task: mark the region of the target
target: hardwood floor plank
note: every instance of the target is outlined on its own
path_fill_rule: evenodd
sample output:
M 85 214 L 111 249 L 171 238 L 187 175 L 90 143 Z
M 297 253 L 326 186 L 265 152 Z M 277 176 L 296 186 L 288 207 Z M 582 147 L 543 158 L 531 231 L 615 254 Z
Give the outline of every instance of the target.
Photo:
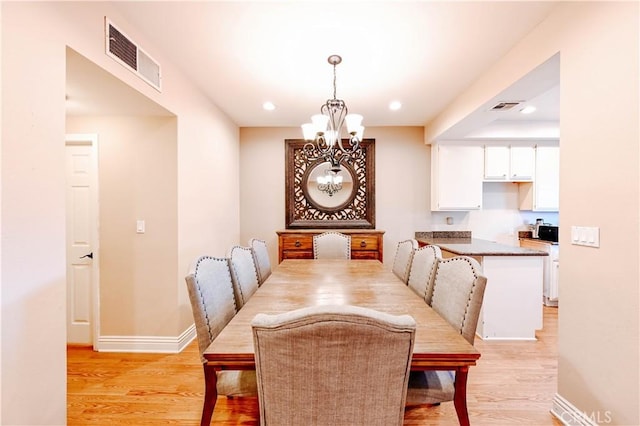
M 67 352 L 68 405 L 67 409 L 68 425 L 172 425 L 195 426 L 199 425 L 204 387 L 202 369 L 199 359 L 197 344 L 194 340 L 181 354 L 155 354 L 99 353 L 85 347 L 69 346 Z M 475 345 L 482 355 L 477 365 L 470 369 L 468 384 L 468 409 L 471 423 L 476 426 L 519 425 L 562 426 L 549 412 L 557 387 L 557 308 L 544 307 L 544 329 L 537 333 L 538 341 L 486 341 L 476 338 Z M 219 397 L 212 420 L 213 425 L 259 425 L 257 398 L 233 398 Z M 458 424 L 453 403 L 444 403 L 439 406 L 419 406 L 406 408 L 404 425 L 445 426 Z

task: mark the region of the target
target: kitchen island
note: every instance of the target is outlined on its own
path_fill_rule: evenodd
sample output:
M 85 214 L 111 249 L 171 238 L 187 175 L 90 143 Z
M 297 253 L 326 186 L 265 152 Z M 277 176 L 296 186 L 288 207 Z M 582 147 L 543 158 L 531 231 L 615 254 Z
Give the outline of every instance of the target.
M 535 331 L 542 328 L 543 258 L 549 254 L 542 251 L 497 243 L 476 238 L 444 237 L 435 233 L 416 233 L 416 238 L 420 245 L 435 245 L 440 247 L 444 258 L 459 256 L 471 256 L 481 264 L 483 273 L 488 279 L 476 333 L 484 340 L 536 340 Z

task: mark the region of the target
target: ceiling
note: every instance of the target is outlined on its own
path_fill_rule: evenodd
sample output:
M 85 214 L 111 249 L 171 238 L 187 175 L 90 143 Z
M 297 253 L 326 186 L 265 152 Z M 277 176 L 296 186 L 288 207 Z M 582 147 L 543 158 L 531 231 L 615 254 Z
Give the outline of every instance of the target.
M 557 2 L 417 1 L 343 1 L 254 1 L 192 1 L 188 2 L 156 1 L 122 1 L 112 3 L 124 17 L 108 17 L 122 32 L 139 36 L 132 39 L 151 56 L 174 64 L 240 127 L 278 126 L 298 126 L 319 111 L 320 105 L 333 96 L 333 70 L 326 57 L 338 53 L 344 59 L 336 70 L 337 97 L 346 101 L 350 111 L 362 114 L 364 126 L 423 126 L 429 122 L 547 16 Z M 83 109 L 81 101 L 68 110 L 70 114 L 94 113 L 101 108 L 105 110 L 123 108 L 122 98 L 115 100 L 118 89 L 97 91 L 90 78 L 94 75 L 70 65 L 68 75 L 68 97 L 84 99 L 93 109 Z M 538 93 L 526 93 L 526 97 L 514 94 L 519 100 L 530 101 L 539 96 L 548 106 L 528 116 L 527 120 L 557 121 L 557 82 L 551 90 L 548 81 Z M 388 109 L 390 101 L 400 101 L 403 107 L 396 112 Z M 261 107 L 265 101 L 274 102 L 276 109 L 268 112 Z M 503 120 L 521 120 L 517 115 L 510 118 L 503 114 Z

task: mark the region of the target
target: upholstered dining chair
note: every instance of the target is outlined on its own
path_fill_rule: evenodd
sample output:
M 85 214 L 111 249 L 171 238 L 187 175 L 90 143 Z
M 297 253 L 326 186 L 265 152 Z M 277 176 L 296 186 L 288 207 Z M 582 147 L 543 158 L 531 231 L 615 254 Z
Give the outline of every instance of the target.
M 474 343 L 476 329 L 487 281 L 486 277 L 480 273 L 481 267 L 473 257 L 459 256 L 437 262 L 431 307 L 437 312 L 459 332 L 470 344 Z M 411 372 L 407 397 L 407 405 L 426 404 L 436 404 L 454 400 L 455 371 L 415 371 Z
M 258 278 L 258 284 L 261 285 L 271 274 L 271 265 L 266 243 L 265 241 L 260 239 L 253 238 L 249 240 L 249 246 L 252 250 L 252 253 L 254 257 L 254 262 L 257 270 Z
M 245 304 L 258 288 L 258 275 L 253 255 L 251 248 L 236 245 L 231 248 L 229 252 L 229 258 L 231 274 L 236 301 L 236 305 L 239 310 Z
M 196 330 L 200 357 L 204 367 L 205 387 L 205 393 L 201 424 L 209 424 L 213 413 L 214 397 L 213 378 L 217 377 L 216 384 L 217 394 L 231 396 L 256 396 L 257 392 L 255 371 L 248 370 L 238 371 L 229 370 L 216 372 L 212 367 L 208 367 L 202 354 L 236 313 L 235 299 L 229 267 L 228 259 L 203 256 L 197 259 L 191 267 L 185 279 L 191 304 Z
M 351 259 L 351 236 L 335 231 L 328 231 L 323 233 L 313 236 L 313 247 L 314 259 Z
M 421 297 L 430 305 L 435 277 L 435 273 L 438 261 L 442 259 L 441 249 L 437 246 L 433 245 L 427 245 L 414 250 L 411 263 L 408 280 L 408 286 Z
M 407 283 L 413 254 L 413 251 L 419 247 L 418 242 L 414 239 L 409 239 L 398 242 L 395 255 L 392 266 L 392 270 L 396 276 L 398 276 L 405 284 Z
M 412 355 L 416 324 L 413 318 L 407 315 L 396 316 L 366 308 L 347 305 L 324 305 L 305 308 L 276 315 L 258 314 L 252 321 L 261 425 L 386 426 L 403 424 L 406 390 Z

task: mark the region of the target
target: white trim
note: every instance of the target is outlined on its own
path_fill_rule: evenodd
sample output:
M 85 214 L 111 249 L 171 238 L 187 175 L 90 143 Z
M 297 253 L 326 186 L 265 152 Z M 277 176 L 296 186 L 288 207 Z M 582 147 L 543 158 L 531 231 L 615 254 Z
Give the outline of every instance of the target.
M 150 353 L 180 353 L 196 336 L 195 324 L 191 324 L 180 336 L 99 336 L 96 350 L 100 352 Z
M 553 405 L 550 413 L 559 420 L 563 424 L 569 426 L 598 426 L 585 412 L 581 411 L 563 397 L 556 393 L 553 399 Z
M 477 332 L 476 331 L 476 336 L 480 338 L 481 340 L 486 341 L 537 341 L 537 337 L 484 337 Z

